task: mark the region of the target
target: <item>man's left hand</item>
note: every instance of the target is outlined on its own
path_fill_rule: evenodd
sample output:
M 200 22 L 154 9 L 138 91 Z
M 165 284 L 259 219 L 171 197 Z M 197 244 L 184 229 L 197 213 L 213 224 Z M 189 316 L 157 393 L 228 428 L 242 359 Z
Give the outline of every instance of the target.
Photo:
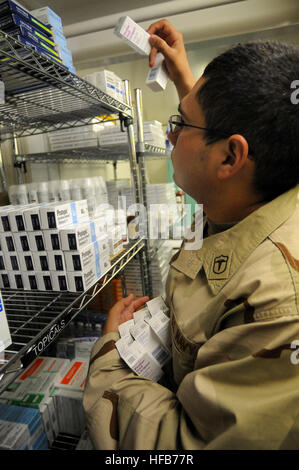
M 134 301 L 134 295 L 130 294 L 128 297 L 120 299 L 110 310 L 103 330 L 103 335 L 112 332 L 118 332 L 118 326 L 123 323 L 133 318 L 133 313 L 137 310 L 148 301 L 149 301 L 149 297 L 147 296 L 142 297 Z

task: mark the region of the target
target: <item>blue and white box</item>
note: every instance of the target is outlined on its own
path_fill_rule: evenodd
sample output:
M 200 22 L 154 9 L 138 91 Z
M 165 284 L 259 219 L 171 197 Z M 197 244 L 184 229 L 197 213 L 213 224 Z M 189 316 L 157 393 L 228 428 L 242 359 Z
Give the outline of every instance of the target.
M 100 217 L 85 223 L 82 223 L 69 227 L 60 230 L 61 249 L 65 251 L 70 251 L 79 250 L 93 242 L 96 241 L 100 234 L 106 232 L 106 221 L 104 217 Z
M 3 438 L 0 443 L 0 450 L 46 450 L 48 449 L 46 436 L 43 428 L 43 424 L 40 412 L 39 410 L 31 408 L 12 405 L 4 403 L 0 403 L 0 433 Z
M 6 315 L 1 292 L 0 293 L 0 353 L 5 349 L 12 344 L 12 342 L 9 328 Z
M 62 22 L 61 17 L 50 8 L 46 6 L 46 7 L 39 8 L 31 11 L 30 13 L 37 19 L 46 25 L 50 26 L 53 29 L 58 29 L 62 31 Z
M 50 206 L 40 207 L 40 213 L 41 229 L 43 230 L 64 228 L 64 227 L 82 222 L 88 221 L 89 217 L 87 200 L 81 200 L 77 201 L 73 201 L 53 204 Z
M 0 16 L 16 14 L 26 19 L 29 24 L 42 31 L 50 37 L 52 36 L 52 32 L 50 28 L 46 26 L 43 22 L 40 21 L 25 9 L 17 3 L 11 0 L 6 0 L 0 4 Z

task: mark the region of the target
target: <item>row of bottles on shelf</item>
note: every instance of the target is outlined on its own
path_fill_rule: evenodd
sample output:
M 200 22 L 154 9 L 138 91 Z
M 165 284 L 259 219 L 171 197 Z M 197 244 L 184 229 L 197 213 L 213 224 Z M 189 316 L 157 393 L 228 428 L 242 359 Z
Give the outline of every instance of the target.
M 107 190 L 105 182 L 101 176 L 95 176 L 93 177 L 57 180 L 15 185 L 10 186 L 8 192 L 9 200 L 12 205 L 22 205 L 35 202 L 40 203 L 62 201 L 77 200 L 95 198 L 99 203 L 103 203 L 107 202 Z

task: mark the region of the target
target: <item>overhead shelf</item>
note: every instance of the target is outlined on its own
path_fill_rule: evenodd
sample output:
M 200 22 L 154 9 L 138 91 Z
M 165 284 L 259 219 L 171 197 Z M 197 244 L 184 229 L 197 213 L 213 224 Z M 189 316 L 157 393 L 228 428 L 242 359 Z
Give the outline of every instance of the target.
M 0 73 L 1 79 L 5 84 L 5 104 L 0 104 L 0 122 L 3 127 L 1 133 L 14 132 L 17 137 L 36 134 L 67 127 L 68 121 L 72 127 L 77 122 L 86 123 L 96 116 L 116 114 L 120 113 L 126 117 L 132 117 L 132 107 L 115 99 L 69 71 L 63 66 L 55 62 L 18 41 L 8 34 L 0 30 Z
M 1 290 L 4 305 L 12 339 L 12 343 L 0 357 L 0 395 L 20 372 L 24 368 L 32 362 L 35 358 L 43 353 L 47 346 L 57 339 L 61 332 L 78 313 L 85 309 L 89 303 L 134 257 L 138 253 L 144 248 L 144 241 L 140 239 L 127 245 L 126 249 L 114 259 L 108 271 L 92 286 L 87 291 L 78 293 L 45 291 L 31 291 L 8 289 Z
M 87 147 L 75 149 L 69 149 L 57 151 L 40 153 L 24 154 L 16 155 L 16 162 L 22 162 L 24 161 L 32 163 L 58 163 L 62 162 L 67 163 L 71 163 L 74 161 L 111 161 L 128 160 L 128 144 L 119 144 L 111 146 Z M 154 157 L 168 156 L 169 154 L 165 149 L 147 144 L 145 144 L 145 151 L 144 156 L 149 158 Z

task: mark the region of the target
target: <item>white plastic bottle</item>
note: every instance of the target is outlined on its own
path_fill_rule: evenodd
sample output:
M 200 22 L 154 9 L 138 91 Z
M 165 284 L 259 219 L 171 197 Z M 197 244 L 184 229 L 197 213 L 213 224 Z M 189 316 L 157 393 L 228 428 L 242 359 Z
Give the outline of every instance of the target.
M 70 181 L 68 180 L 62 180 L 58 183 L 60 183 L 60 193 L 61 201 L 67 201 L 71 200 L 71 196 Z
M 96 202 L 95 193 L 95 187 L 92 178 L 82 178 L 81 181 L 81 188 L 82 198 L 87 200 L 89 215 L 91 217 L 94 215 L 95 211 Z
M 59 193 L 59 181 L 57 180 L 53 180 L 48 182 L 48 186 L 49 198 L 50 202 L 57 202 L 60 200 Z
M 79 178 L 75 178 L 70 181 L 70 186 L 71 200 L 73 200 L 74 201 L 83 199 L 82 196 L 80 179 Z
M 16 185 L 10 185 L 8 191 L 9 200 L 12 205 L 18 205 L 18 189 L 17 191 L 18 186 Z
M 27 184 L 28 202 L 31 203 L 36 203 L 38 202 L 37 189 L 37 184 L 33 182 L 28 184 Z
M 17 187 L 18 203 L 19 205 L 23 205 L 28 204 L 27 187 L 27 185 L 25 184 L 19 184 Z
M 38 201 L 39 203 L 43 203 L 50 202 L 48 187 L 48 182 L 44 181 L 45 182 L 39 182 L 37 185 L 37 193 Z

